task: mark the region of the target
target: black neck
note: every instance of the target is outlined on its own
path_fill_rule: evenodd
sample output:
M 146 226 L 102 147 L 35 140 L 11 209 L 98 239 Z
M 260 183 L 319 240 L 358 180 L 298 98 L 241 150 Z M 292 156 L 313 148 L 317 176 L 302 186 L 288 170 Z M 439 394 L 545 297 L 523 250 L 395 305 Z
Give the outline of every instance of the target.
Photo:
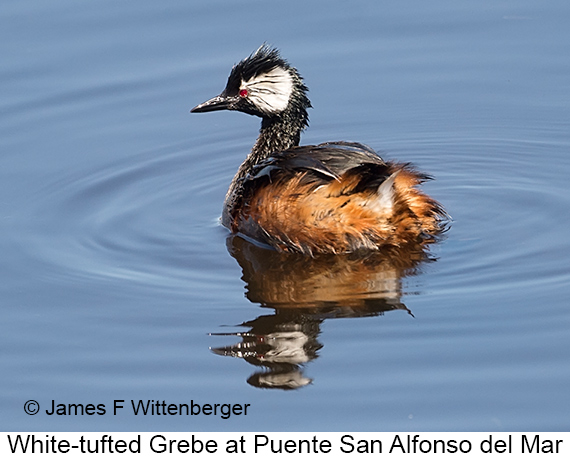
M 264 159 L 272 153 L 282 151 L 299 145 L 301 132 L 305 126 L 299 124 L 301 123 L 286 119 L 280 118 L 275 119 L 271 118 L 263 118 L 259 136 L 249 156 L 254 159 L 256 163 Z
M 238 171 L 236 178 L 242 177 L 249 173 L 253 167 L 266 158 L 272 153 L 282 151 L 299 145 L 301 133 L 308 124 L 308 117 L 306 109 L 297 110 L 291 108 L 277 117 L 270 118 L 268 117 L 263 117 L 259 136 L 250 153 Z

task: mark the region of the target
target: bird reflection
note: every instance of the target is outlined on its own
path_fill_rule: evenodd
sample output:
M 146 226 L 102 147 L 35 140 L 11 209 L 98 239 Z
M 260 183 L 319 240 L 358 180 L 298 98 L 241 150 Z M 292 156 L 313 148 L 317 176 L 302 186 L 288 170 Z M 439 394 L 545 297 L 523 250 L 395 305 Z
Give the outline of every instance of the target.
M 238 337 L 242 340 L 235 344 L 210 349 L 215 354 L 240 358 L 261 369 L 250 376 L 247 382 L 255 387 L 285 389 L 296 389 L 310 384 L 312 380 L 304 375 L 304 369 L 307 363 L 317 358 L 319 350 L 324 346 L 318 341 L 321 324 L 325 319 L 378 316 L 387 311 L 399 309 L 413 315 L 401 301 L 402 292 L 401 281 L 403 277 L 415 274 L 419 263 L 429 260 L 423 249 L 397 250 L 363 254 L 343 255 L 327 255 L 312 257 L 274 251 L 253 244 L 238 236 L 228 237 L 228 250 L 241 266 L 246 287 L 246 297 L 251 301 L 273 310 L 273 314 L 263 315 L 239 325 L 245 329 L 241 332 L 212 334 Z

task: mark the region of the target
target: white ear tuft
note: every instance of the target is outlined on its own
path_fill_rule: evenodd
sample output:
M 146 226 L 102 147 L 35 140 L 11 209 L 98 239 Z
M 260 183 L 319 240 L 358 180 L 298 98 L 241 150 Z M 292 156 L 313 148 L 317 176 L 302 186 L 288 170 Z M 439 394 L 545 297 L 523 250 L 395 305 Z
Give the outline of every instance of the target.
M 259 110 L 268 114 L 276 114 L 285 110 L 288 105 L 291 94 L 293 90 L 293 82 L 291 74 L 285 69 L 281 67 L 275 67 L 269 72 L 257 75 L 247 81 L 242 81 L 240 88 L 247 90 L 249 99 Z

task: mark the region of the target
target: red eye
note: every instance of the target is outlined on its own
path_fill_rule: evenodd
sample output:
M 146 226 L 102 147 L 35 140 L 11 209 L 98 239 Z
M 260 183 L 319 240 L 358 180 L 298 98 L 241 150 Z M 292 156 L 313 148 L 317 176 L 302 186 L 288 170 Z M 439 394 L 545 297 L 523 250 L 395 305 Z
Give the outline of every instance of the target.
M 241 89 L 239 92 L 239 96 L 243 98 L 247 97 L 248 95 L 248 90 L 246 89 Z

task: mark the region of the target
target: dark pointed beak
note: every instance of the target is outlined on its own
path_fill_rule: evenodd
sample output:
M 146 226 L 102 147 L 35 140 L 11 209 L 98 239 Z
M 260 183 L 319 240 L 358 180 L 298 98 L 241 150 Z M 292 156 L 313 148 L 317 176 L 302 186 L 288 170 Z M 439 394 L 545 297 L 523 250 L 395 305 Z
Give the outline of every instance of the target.
M 228 109 L 232 109 L 232 105 L 236 101 L 235 97 L 229 97 L 223 94 L 221 94 L 205 102 L 198 105 L 190 110 L 190 112 L 195 113 L 207 112 Z

